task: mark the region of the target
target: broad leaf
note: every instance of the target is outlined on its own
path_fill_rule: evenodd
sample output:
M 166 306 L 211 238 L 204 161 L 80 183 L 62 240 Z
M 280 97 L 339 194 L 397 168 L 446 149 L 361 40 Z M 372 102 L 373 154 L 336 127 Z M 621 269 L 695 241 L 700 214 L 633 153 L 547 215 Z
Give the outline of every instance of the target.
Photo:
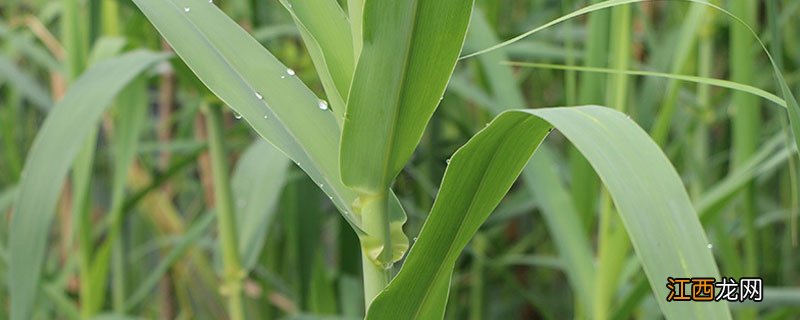
M 357 194 L 341 183 L 338 152 L 340 128 L 332 112 L 320 109 L 320 100 L 294 75 L 294 71 L 285 66 L 212 3 L 202 0 L 134 0 L 136 4 L 182 59 L 211 91 L 244 119 L 260 135 L 300 166 L 328 196 L 364 242 L 373 242 L 363 230 L 360 216 L 351 208 Z M 393 195 L 389 205 L 392 235 L 397 240 L 393 255 L 400 258 L 408 247 L 408 241 L 401 228 L 407 219 L 398 200 Z
M 665 285 L 667 277 L 719 277 L 715 261 L 707 247 L 708 241 L 678 175 L 666 157 L 641 128 L 623 114 L 608 108 L 590 106 L 582 107 L 508 111 L 499 116 L 453 155 L 432 210 L 399 274 L 373 302 L 368 313 L 368 319 L 442 319 L 450 280 L 456 260 L 471 238 L 508 191 L 533 153 L 553 126 L 567 137 L 588 160 L 608 189 L 624 224 L 661 309 L 668 318 L 681 319 L 689 318 L 720 319 L 731 318 L 726 303 L 666 303 L 667 292 Z
M 340 157 L 342 178 L 345 184 L 364 194 L 379 194 L 384 192 L 408 160 L 419 142 L 427 123 L 439 102 L 454 68 L 463 44 L 472 8 L 472 0 L 371 0 L 364 3 L 363 38 L 363 47 L 356 69 L 348 102 L 343 131 Z
M 54 217 L 56 204 L 69 169 L 87 137 L 96 125 L 102 113 L 120 91 L 139 74 L 157 62 L 165 59 L 167 55 L 138 51 L 99 63 L 81 76 L 49 114 L 41 128 L 29 152 L 20 184 L 16 208 L 11 220 L 9 286 L 11 294 L 11 319 L 31 319 L 45 256 L 50 227 Z

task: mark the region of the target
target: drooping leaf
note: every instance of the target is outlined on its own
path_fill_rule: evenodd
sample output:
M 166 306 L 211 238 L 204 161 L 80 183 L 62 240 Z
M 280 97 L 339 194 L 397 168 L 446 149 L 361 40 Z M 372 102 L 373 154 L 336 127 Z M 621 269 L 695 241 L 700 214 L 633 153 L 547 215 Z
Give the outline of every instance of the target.
M 704 0 L 680 0 L 680 1 L 696 3 L 704 5 L 714 9 L 724 14 L 735 21 L 739 25 L 744 26 L 758 43 L 770 62 L 775 80 L 786 104 L 790 129 L 793 135 L 796 144 L 800 146 L 800 107 L 783 74 L 775 60 L 770 53 L 763 41 L 753 29 L 743 20 L 729 11 L 719 6 Z M 647 0 L 609 0 L 587 6 L 555 19 L 539 27 L 533 29 L 508 40 L 503 42 L 464 56 L 460 59 L 464 59 L 480 55 L 512 44 L 552 26 L 573 18 L 586 14 L 597 11 L 618 6 L 649 1 Z
M 33 309 L 43 266 L 50 226 L 55 214 L 55 207 L 69 168 L 92 129 L 97 123 L 103 111 L 123 88 L 139 74 L 157 62 L 163 60 L 168 56 L 144 51 L 137 51 L 98 64 L 82 75 L 50 113 L 41 128 L 29 152 L 19 187 L 16 209 L 11 221 L 9 286 L 11 294 L 11 319 L 30 319 Z
M 557 128 L 588 160 L 608 189 L 623 222 L 662 311 L 667 317 L 676 319 L 695 318 L 728 319 L 730 314 L 726 303 L 701 303 L 671 304 L 666 302 L 667 290 L 665 286 L 667 277 L 694 277 L 698 275 L 718 277 L 719 273 L 712 255 L 706 246 L 708 241 L 679 177 L 669 161 L 643 130 L 621 113 L 604 107 L 588 106 L 582 107 L 507 111 L 499 116 L 453 155 L 432 210 L 416 242 L 398 275 L 374 301 L 368 312 L 368 319 L 434 319 L 443 317 L 449 283 L 456 259 L 474 234 L 510 188 L 533 153 L 553 126 Z

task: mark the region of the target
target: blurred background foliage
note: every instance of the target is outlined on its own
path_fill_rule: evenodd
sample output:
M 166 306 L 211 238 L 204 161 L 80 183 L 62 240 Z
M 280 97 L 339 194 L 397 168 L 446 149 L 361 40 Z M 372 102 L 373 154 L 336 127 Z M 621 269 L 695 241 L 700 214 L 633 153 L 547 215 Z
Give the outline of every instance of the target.
M 239 116 L 226 110 L 179 59 L 171 57 L 125 88 L 106 112 L 61 193 L 35 316 L 42 319 L 86 318 L 114 311 L 161 319 L 221 319 L 226 317 L 220 274 L 223 265 L 213 213 L 216 187 L 208 152 L 209 129 L 202 108 L 223 110 L 224 145 L 244 264 L 248 272 L 243 285 L 248 319 L 305 318 L 316 314 L 357 319 L 363 311 L 359 242 L 330 201 L 302 171 L 254 134 Z M 413 159 L 397 179 L 395 189 L 410 218 L 404 230 L 413 239 L 430 209 L 450 155 L 491 120 L 497 109 L 593 104 L 614 106 L 624 110 L 658 142 L 681 175 L 702 220 L 723 276 L 763 276 L 768 300 L 761 304 L 732 304 L 737 319 L 800 319 L 800 247 L 798 243 L 798 209 L 795 148 L 788 136 L 784 111 L 753 95 L 729 89 L 661 77 L 612 74 L 581 68 L 587 67 L 658 72 L 727 79 L 778 93 L 767 59 L 751 36 L 714 9 L 684 1 L 652 1 L 602 11 L 567 21 L 492 53 L 461 61 Z M 592 169 L 564 139 L 555 133 L 546 143 L 550 151 L 531 160 L 550 162 L 549 171 L 521 179 L 476 236 L 458 262 L 446 318 L 450 319 L 657 318 L 661 315 L 651 292 L 622 229 L 598 225 L 598 214 L 609 204 Z M 131 2 L 111 0 L 3 0 L 0 4 L 0 208 L 0 273 L 7 274 L 9 221 L 26 155 L 45 117 L 87 68 L 105 59 L 140 49 L 169 53 L 170 48 Z M 323 89 L 292 19 L 278 1 L 218 0 L 214 1 L 322 97 Z M 464 53 L 474 52 L 515 36 L 588 4 L 578 0 L 477 0 Z M 753 27 L 776 58 L 794 92 L 800 88 L 800 0 L 726 0 L 713 2 L 731 11 Z M 108 218 L 120 214 L 119 241 L 108 241 Z M 0 308 L 8 315 L 7 276 L 0 277 Z M 86 288 L 88 276 L 109 277 L 100 287 Z M 569 254 L 589 254 L 586 265 L 574 266 Z M 568 273 L 586 269 L 590 277 L 570 282 Z M 613 82 L 626 81 L 628 90 L 616 93 Z M 111 244 L 111 257 L 96 254 Z M 509 65 L 507 61 L 529 62 L 537 65 Z M 97 269 L 105 264 L 111 273 Z

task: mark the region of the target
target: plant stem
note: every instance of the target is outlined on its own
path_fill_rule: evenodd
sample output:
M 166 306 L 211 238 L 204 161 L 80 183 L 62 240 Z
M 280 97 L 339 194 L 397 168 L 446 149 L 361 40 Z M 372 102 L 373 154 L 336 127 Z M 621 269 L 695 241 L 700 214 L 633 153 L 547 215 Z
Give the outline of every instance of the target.
M 374 298 L 385 288 L 391 278 L 392 256 L 392 243 L 389 225 L 388 208 L 388 200 L 387 193 L 373 195 L 362 195 L 359 197 L 362 207 L 362 220 L 365 232 L 369 235 L 366 240 L 362 240 L 362 262 L 364 286 L 365 310 L 368 310 L 369 306 Z
M 244 270 L 242 269 L 237 246 L 235 216 L 229 180 L 228 166 L 225 153 L 223 139 L 220 108 L 214 108 L 206 106 L 203 109 L 206 121 L 212 173 L 214 182 L 215 207 L 217 216 L 220 240 L 222 248 L 223 260 L 223 280 L 222 293 L 228 297 L 228 311 L 230 320 L 240 320 L 245 319 L 242 296 L 242 280 L 244 276 Z

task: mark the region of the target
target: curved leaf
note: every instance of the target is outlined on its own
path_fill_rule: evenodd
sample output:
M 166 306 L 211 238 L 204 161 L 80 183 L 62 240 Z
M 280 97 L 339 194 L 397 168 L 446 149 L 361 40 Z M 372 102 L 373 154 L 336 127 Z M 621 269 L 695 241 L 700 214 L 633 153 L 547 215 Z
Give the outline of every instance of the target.
M 472 0 L 371 0 L 364 3 L 363 47 L 355 72 L 347 106 L 340 153 L 342 178 L 345 184 L 364 194 L 379 194 L 385 191 L 410 157 L 420 140 L 426 125 L 438 104 L 453 71 L 464 40 L 472 8 Z
M 49 114 L 41 128 L 29 152 L 19 187 L 19 194 L 16 205 L 16 210 L 11 219 L 9 288 L 11 293 L 11 319 L 30 319 L 40 280 L 51 223 L 54 217 L 56 204 L 71 164 L 104 110 L 118 93 L 139 74 L 157 62 L 164 60 L 168 55 L 138 51 L 99 63 L 81 76 Z
M 689 318 L 728 319 L 730 315 L 725 303 L 694 303 L 670 304 L 664 299 L 668 292 L 665 286 L 667 277 L 718 277 L 719 273 L 712 255 L 706 246 L 708 241 L 679 177 L 669 161 L 643 130 L 621 113 L 605 107 L 588 106 L 582 107 L 508 111 L 500 115 L 453 155 L 432 210 L 399 274 L 373 302 L 368 313 L 368 319 L 434 319 L 443 317 L 448 287 L 456 259 L 474 234 L 510 188 L 533 153 L 552 127 L 558 128 L 588 160 L 610 192 L 662 311 L 669 318 L 680 319 Z

